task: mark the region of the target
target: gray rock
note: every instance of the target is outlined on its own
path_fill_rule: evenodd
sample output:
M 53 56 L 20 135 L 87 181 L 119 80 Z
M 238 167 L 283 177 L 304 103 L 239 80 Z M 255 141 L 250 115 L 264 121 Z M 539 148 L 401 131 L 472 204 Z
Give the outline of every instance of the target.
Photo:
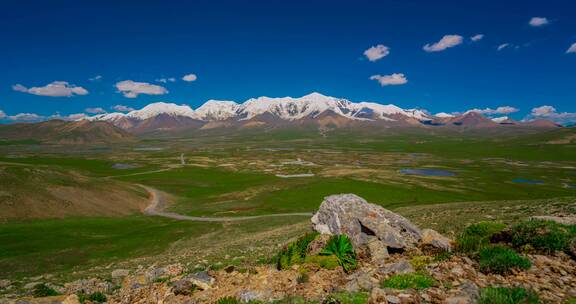
M 407 261 L 403 259 L 399 261 L 394 263 L 386 264 L 377 271 L 381 274 L 400 274 L 411 273 L 415 271 L 411 264 Z
M 173 282 L 173 293 L 176 295 L 191 295 L 197 287 L 193 282 L 184 278 Z
M 535 220 L 552 221 L 560 224 L 567 225 L 576 225 L 576 216 L 533 216 L 529 219 Z
M 348 292 L 369 291 L 379 286 L 379 282 L 377 279 L 373 278 L 371 273 L 360 270 L 355 273 L 347 277 L 348 281 L 344 288 Z
M 89 279 L 83 279 L 64 284 L 65 292 L 67 294 L 75 294 L 82 293 L 91 294 L 96 292 L 109 293 L 112 289 L 113 285 L 109 282 L 103 281 L 99 279 L 95 278 Z
M 163 277 L 165 273 L 164 269 L 162 268 L 158 268 L 154 267 L 146 270 L 145 275 L 147 282 L 153 282 Z
M 216 280 L 206 272 L 204 271 L 200 271 L 202 272 L 198 272 L 188 275 L 182 279 L 187 280 L 198 287 L 198 288 L 203 290 L 210 289 Z
M 111 275 L 112 279 L 120 279 L 125 277 L 129 275 L 129 270 L 123 269 L 117 269 L 113 271 L 112 270 Z
M 25 284 L 23 287 L 23 289 L 29 290 L 33 289 L 36 285 L 41 284 L 40 282 L 32 282 Z
M 471 304 L 476 303 L 480 296 L 480 291 L 478 286 L 472 281 L 466 280 L 461 285 L 458 289 L 455 295 L 447 298 L 446 301 L 447 304 Z
M 237 295 L 241 302 L 246 303 L 253 301 L 262 301 L 266 300 L 270 297 L 271 293 L 270 289 L 266 291 L 250 290 L 241 290 Z
M 452 251 L 452 240 L 435 231 L 436 230 L 429 229 L 425 229 L 423 230 L 422 231 L 422 236 L 421 243 L 425 245 L 430 245 L 434 247 L 448 251 Z
M 375 265 L 383 265 L 389 256 L 389 254 L 386 246 L 375 237 L 373 237 L 371 241 L 370 240 L 367 246 L 367 247 L 369 251 L 371 260 L 371 263 Z
M 312 222 L 315 230 L 323 234 L 345 234 L 349 236 L 356 247 L 366 245 L 374 236 L 387 247 L 403 249 L 408 248 L 412 248 L 421 238 L 421 232 L 418 227 L 405 218 L 380 206 L 368 203 L 360 197 L 353 194 L 340 194 L 326 197 L 322 203 L 319 209 L 312 218 Z

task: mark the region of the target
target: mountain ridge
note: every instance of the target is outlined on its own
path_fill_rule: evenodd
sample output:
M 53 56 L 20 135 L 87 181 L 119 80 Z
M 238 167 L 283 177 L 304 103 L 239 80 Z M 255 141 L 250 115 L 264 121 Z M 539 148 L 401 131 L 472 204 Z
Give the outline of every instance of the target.
M 265 125 L 282 126 L 293 124 L 315 124 L 323 128 L 329 125 L 335 128 L 359 126 L 364 126 L 368 123 L 376 126 L 434 127 L 489 128 L 504 125 L 531 128 L 551 128 L 559 126 L 552 122 L 519 122 L 503 117 L 487 117 L 476 111 L 470 111 L 460 114 L 450 114 L 442 112 L 435 115 L 421 109 L 404 109 L 392 104 L 383 104 L 367 101 L 355 102 L 342 98 L 333 97 L 314 92 L 298 98 L 290 97 L 263 97 L 251 98 L 242 103 L 226 100 L 209 100 L 195 110 L 189 106 L 163 102 L 150 103 L 141 109 L 125 113 L 107 113 L 85 118 L 90 121 L 105 121 L 123 129 L 136 133 L 145 133 L 161 131 L 173 131 L 191 129 L 204 129 L 234 127 L 257 127 Z

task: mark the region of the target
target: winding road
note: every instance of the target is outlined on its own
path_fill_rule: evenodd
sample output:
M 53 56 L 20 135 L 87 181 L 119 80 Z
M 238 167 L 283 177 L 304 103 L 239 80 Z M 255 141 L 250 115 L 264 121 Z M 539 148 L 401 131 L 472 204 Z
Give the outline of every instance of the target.
M 141 187 L 147 191 L 150 195 L 150 205 L 142 212 L 146 215 L 153 216 L 159 216 L 179 220 L 205 222 L 225 222 L 242 221 L 255 219 L 279 217 L 294 216 L 305 216 L 309 217 L 313 215 L 312 213 L 284 213 L 250 216 L 228 217 L 199 217 L 183 215 L 175 213 L 162 211 L 165 207 L 166 203 L 163 194 L 156 189 L 144 185 L 138 184 Z

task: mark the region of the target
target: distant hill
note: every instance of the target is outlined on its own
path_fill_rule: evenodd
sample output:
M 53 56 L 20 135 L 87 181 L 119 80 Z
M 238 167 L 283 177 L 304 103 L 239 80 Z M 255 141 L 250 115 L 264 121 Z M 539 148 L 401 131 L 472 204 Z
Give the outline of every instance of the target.
M 98 144 L 111 143 L 130 142 L 136 139 L 128 132 L 107 122 L 99 121 L 86 121 L 88 120 L 75 121 L 49 120 L 49 121 L 34 123 L 20 123 L 4 125 L 0 125 L 0 139 L 5 140 L 34 140 L 47 143 L 70 144 Z

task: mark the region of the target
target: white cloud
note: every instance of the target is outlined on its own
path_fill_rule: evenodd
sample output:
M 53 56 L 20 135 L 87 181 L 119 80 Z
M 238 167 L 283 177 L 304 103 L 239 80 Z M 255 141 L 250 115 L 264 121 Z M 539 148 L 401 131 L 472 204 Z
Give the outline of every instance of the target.
M 103 108 L 99 107 L 95 107 L 97 108 L 87 108 L 86 107 L 85 112 L 92 114 L 106 113 L 104 112 L 106 112 Z
M 100 75 L 97 75 L 91 78 L 89 78 L 89 81 L 98 81 L 102 79 L 104 77 Z
M 197 80 L 197 75 L 193 74 L 188 74 L 184 76 L 183 76 L 182 80 L 186 81 L 187 82 L 192 82 Z
M 519 111 L 519 109 L 514 107 L 508 106 L 501 106 L 495 109 L 490 108 L 480 109 L 473 109 L 466 112 L 476 112 L 481 114 L 490 115 L 496 115 L 509 114 L 514 113 Z
M 502 43 L 504 44 L 500 44 L 497 48 L 498 51 L 500 51 L 511 46 L 509 43 Z
M 484 36 L 483 34 L 479 34 L 472 36 L 470 39 L 474 42 L 476 42 L 481 40 L 485 37 Z
M 539 107 L 533 108 L 531 112 L 524 120 L 542 119 L 546 119 L 554 121 L 561 124 L 572 123 L 576 122 L 576 113 L 566 112 L 558 112 L 554 106 L 544 105 Z
M 443 51 L 449 48 L 462 44 L 463 40 L 463 37 L 459 35 L 445 35 L 441 40 L 431 45 L 430 44 L 426 44 L 423 48 L 426 52 L 436 52 Z
M 44 118 L 42 116 L 32 113 L 19 113 L 17 114 L 12 116 L 8 116 L 8 119 L 15 121 L 36 121 L 41 120 Z
M 377 80 L 380 84 L 381 86 L 396 85 L 402 85 L 407 83 L 408 81 L 404 74 L 400 73 L 395 73 L 391 75 L 374 75 L 370 77 L 370 80 Z
M 128 112 L 136 110 L 134 108 L 123 105 L 116 105 L 110 108 L 116 111 L 123 112 Z
M 576 43 L 573 43 L 566 52 L 567 54 L 572 53 L 576 53 Z
M 164 78 L 156 79 L 157 82 L 166 83 L 171 82 L 175 82 L 176 80 L 176 78 L 172 77 L 168 77 L 170 78 Z
M 7 116 L 4 111 L 0 110 L 0 119 L 3 119 L 7 117 Z
M 556 109 L 552 106 L 551 106 L 546 105 L 535 108 L 533 108 L 531 112 L 531 115 L 536 116 L 548 116 L 553 114 L 556 113 Z
M 543 17 L 533 17 L 529 22 L 529 24 L 533 27 L 540 27 L 548 24 L 549 22 L 547 18 Z
M 384 57 L 390 54 L 390 48 L 381 44 L 378 45 L 374 46 L 373 46 L 364 51 L 364 53 L 363 53 L 369 61 L 373 62 L 383 58 Z
M 35 87 L 27 88 L 20 84 L 13 85 L 12 89 L 16 91 L 27 93 L 40 96 L 61 97 L 70 97 L 74 95 L 87 95 L 89 91 L 79 86 L 72 85 L 67 82 L 63 81 L 55 81 L 43 87 Z
M 139 97 L 137 96 L 141 94 L 152 95 L 163 95 L 168 93 L 167 89 L 161 86 L 156 85 L 144 82 L 137 82 L 130 80 L 125 80 L 119 82 L 115 85 L 119 92 L 123 94 L 127 98 L 134 98 Z

